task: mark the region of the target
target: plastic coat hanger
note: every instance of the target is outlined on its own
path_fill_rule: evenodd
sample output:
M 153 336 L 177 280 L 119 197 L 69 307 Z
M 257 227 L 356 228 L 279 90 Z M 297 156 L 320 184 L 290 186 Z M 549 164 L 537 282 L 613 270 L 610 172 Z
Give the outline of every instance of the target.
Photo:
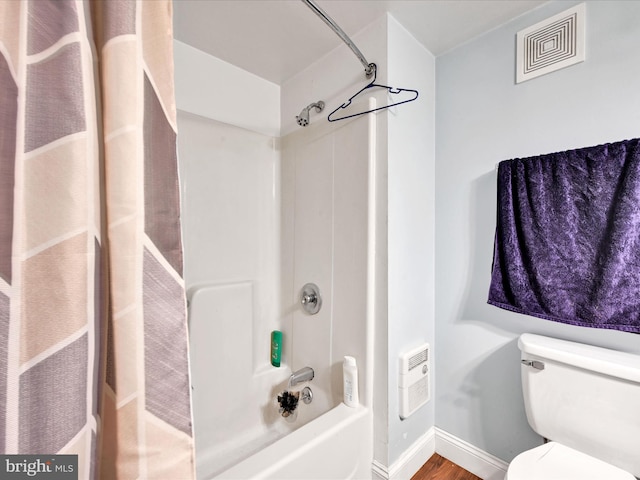
M 369 65 L 373 67 L 373 80 L 367 85 L 357 92 L 344 103 L 329 114 L 327 118 L 330 122 L 346 119 L 391 107 L 416 100 L 418 98 L 419 94 L 417 90 L 392 87 L 375 83 L 377 71 L 377 66 L 373 63 Z M 408 92 L 414 95 L 410 98 L 406 99 L 380 107 L 352 114 L 331 118 L 338 111 L 348 108 L 354 99 L 364 92 L 373 87 L 386 88 L 388 93 L 392 95 L 398 95 L 404 92 Z

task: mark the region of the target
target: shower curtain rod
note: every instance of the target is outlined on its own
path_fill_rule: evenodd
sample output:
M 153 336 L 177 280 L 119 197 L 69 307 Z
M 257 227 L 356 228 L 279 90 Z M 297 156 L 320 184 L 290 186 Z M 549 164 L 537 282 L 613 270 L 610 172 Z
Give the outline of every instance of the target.
M 362 53 L 341 28 L 335 23 L 333 19 L 326 14 L 313 0 L 302 0 L 305 4 L 321 18 L 345 43 L 353 52 L 358 58 L 365 68 L 365 74 L 367 78 L 370 78 L 373 74 L 375 70 L 375 64 L 368 62 Z

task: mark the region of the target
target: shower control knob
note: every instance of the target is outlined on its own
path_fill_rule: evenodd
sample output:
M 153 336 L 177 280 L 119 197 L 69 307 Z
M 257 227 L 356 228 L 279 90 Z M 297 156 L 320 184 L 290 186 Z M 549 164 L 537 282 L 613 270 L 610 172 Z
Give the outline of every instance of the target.
M 300 296 L 300 302 L 303 308 L 308 314 L 312 315 L 317 313 L 320 309 L 322 302 L 320 295 L 319 289 L 316 285 L 312 283 L 308 283 L 303 286 Z
M 317 303 L 317 297 L 314 295 L 308 295 L 304 294 L 302 299 L 301 302 L 304 305 L 308 303 Z

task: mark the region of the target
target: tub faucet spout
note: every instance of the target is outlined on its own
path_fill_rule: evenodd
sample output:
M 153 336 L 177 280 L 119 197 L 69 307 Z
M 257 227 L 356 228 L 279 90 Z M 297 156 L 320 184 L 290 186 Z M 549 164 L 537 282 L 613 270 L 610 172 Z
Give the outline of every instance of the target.
M 305 367 L 296 371 L 290 376 L 289 383 L 290 387 L 294 386 L 299 383 L 312 380 L 314 377 L 314 370 L 310 367 Z

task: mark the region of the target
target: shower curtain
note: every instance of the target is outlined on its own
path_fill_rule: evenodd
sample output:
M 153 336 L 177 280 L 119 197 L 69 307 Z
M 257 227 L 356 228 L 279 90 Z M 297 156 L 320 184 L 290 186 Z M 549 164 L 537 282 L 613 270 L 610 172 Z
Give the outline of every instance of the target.
M 0 452 L 8 454 L 78 454 L 78 478 L 142 478 L 187 479 L 194 477 L 185 301 L 183 284 L 176 151 L 176 116 L 173 92 L 172 7 L 170 0 L 24 0 L 0 2 Z

